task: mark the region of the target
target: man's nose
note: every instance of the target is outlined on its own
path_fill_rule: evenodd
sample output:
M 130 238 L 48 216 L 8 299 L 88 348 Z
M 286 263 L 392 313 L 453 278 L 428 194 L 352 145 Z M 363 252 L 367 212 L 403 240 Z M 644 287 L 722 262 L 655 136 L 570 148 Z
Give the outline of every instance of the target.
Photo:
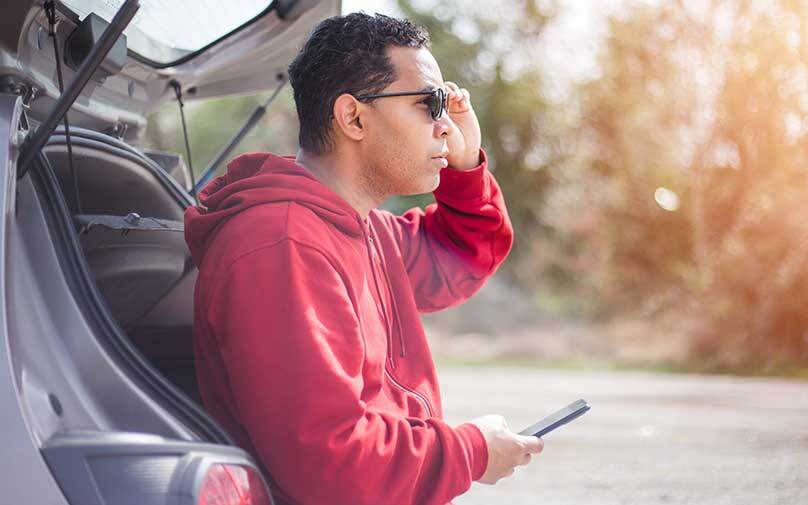
M 436 138 L 447 137 L 451 131 L 455 126 L 449 117 L 448 113 L 444 112 L 444 113 L 439 119 L 434 121 L 434 133 Z

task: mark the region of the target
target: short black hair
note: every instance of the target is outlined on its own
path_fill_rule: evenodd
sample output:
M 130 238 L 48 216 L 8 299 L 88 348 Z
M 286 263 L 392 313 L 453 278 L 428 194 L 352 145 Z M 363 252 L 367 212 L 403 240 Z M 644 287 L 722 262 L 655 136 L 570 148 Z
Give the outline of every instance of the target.
M 302 148 L 315 154 L 324 154 L 333 147 L 330 128 L 334 103 L 339 96 L 345 93 L 355 95 L 378 93 L 396 80 L 395 70 L 386 52 L 388 45 L 415 48 L 430 47 L 430 40 L 426 30 L 405 19 L 399 19 L 379 14 L 372 16 L 362 13 L 352 13 L 347 15 L 328 18 L 318 24 L 301 50 L 289 67 L 289 74 L 300 124 L 299 143 Z

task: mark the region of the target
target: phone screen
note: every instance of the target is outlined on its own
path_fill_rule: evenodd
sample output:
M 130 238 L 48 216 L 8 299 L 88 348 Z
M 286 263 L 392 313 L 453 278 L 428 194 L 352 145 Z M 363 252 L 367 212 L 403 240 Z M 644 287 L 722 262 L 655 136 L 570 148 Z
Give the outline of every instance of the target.
M 540 437 L 573 420 L 579 417 L 591 409 L 589 405 L 584 399 L 580 399 L 548 416 L 529 427 L 518 433 L 521 435 L 530 435 Z

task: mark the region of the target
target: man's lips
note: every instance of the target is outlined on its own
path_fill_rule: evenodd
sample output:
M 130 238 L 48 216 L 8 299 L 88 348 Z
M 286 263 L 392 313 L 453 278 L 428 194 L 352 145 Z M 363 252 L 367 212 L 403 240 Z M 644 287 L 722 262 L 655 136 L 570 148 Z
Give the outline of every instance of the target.
M 448 158 L 447 160 L 448 152 L 446 156 L 443 155 L 434 157 L 431 158 L 434 160 L 439 162 L 442 167 L 447 167 L 448 165 Z

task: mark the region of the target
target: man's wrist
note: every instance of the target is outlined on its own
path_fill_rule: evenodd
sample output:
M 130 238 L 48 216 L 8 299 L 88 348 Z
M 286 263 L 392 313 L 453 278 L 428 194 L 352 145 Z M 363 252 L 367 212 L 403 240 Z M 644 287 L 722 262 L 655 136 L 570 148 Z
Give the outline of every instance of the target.
M 445 202 L 476 201 L 481 199 L 488 200 L 490 196 L 490 188 L 489 177 L 487 173 L 487 156 L 484 149 L 480 149 L 480 162 L 477 166 L 467 170 L 460 170 L 449 167 L 442 168 L 440 175 L 440 184 L 433 192 L 436 200 Z
M 479 166 L 482 161 L 481 150 L 477 149 L 475 153 L 465 158 L 464 161 L 457 165 L 450 164 L 449 168 L 459 171 L 465 171 L 473 169 Z
M 471 422 L 455 427 L 456 432 L 462 441 L 470 465 L 471 481 L 478 481 L 484 474 L 488 466 L 489 458 L 488 444 L 480 427 Z

